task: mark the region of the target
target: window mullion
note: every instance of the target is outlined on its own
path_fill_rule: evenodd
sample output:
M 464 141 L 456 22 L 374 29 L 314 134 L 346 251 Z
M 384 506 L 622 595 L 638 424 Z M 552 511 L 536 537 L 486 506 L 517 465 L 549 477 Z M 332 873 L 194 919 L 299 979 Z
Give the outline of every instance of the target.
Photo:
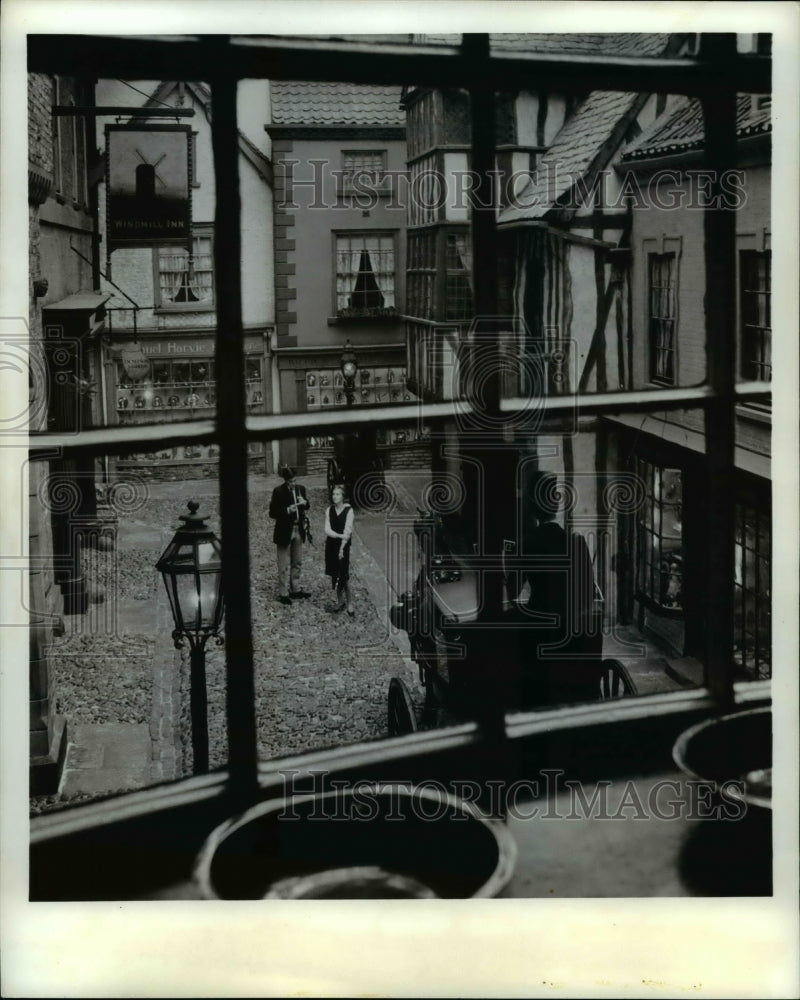
M 707 580 L 705 589 L 706 683 L 723 709 L 733 700 L 733 642 L 735 553 L 733 497 L 735 444 L 735 345 L 730 333 L 735 327 L 735 290 L 729 276 L 735 273 L 736 214 L 726 203 L 724 196 L 725 173 L 736 164 L 736 92 L 722 87 L 703 94 L 706 166 L 712 176 L 713 196 L 704 212 L 706 287 L 705 293 L 706 313 L 708 382 L 716 394 L 706 407 L 705 420 L 706 441 L 705 486 L 708 556 L 706 563 Z M 723 63 L 736 55 L 736 35 L 724 34 L 703 35 L 703 55 Z
M 215 356 L 218 377 L 217 394 L 217 420 L 220 450 L 219 472 L 222 555 L 222 587 L 227 597 L 225 616 L 228 741 L 232 796 L 246 800 L 257 787 L 257 762 L 249 556 L 247 458 L 247 442 L 245 434 L 246 394 L 244 379 L 244 339 L 242 322 L 240 202 L 238 169 L 237 82 L 233 75 L 223 74 L 212 79 L 212 137 L 216 195 L 214 259 L 220 294 L 217 309 Z M 210 51 L 209 66 L 226 64 L 221 53 Z
M 471 88 L 471 148 L 470 163 L 476 182 L 470 217 L 472 231 L 474 304 L 476 318 L 497 316 L 497 242 L 493 176 L 495 164 L 495 95 L 490 88 L 479 83 Z M 484 632 L 484 642 L 475 650 L 479 668 L 485 678 L 478 720 L 487 741 L 502 740 L 505 736 L 503 665 L 498 665 L 495 631 L 488 627 Z M 500 427 L 499 412 L 500 396 L 499 333 L 488 332 L 477 337 L 471 347 L 473 387 L 480 386 L 480 396 L 471 401 L 495 427 Z M 489 623 L 500 621 L 503 605 L 502 572 L 484 571 L 482 575 L 482 614 Z M 491 504 L 481 504 L 485 522 L 479 526 L 486 554 L 495 555 L 501 553 L 503 528 Z M 474 80 L 482 81 L 481 63 L 489 58 L 489 36 L 485 34 L 463 35 L 462 51 L 476 62 Z M 490 447 L 481 447 L 477 456 L 482 465 L 485 484 L 498 484 L 503 471 L 500 450 Z M 446 249 L 445 234 L 442 230 L 439 260 L 443 259 Z

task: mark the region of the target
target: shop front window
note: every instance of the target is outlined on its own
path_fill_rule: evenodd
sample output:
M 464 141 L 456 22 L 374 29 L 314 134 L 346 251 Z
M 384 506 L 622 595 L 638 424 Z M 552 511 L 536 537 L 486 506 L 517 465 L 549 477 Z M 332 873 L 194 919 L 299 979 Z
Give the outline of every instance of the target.
M 636 586 L 638 595 L 660 608 L 675 612 L 683 610 L 682 476 L 680 470 L 665 468 L 639 460 L 637 464 L 637 472 L 644 487 L 645 499 L 637 513 L 636 536 Z
M 735 579 L 734 656 L 735 666 L 751 679 L 762 679 L 771 677 L 771 526 L 769 514 L 744 505 L 737 505 L 735 511 Z

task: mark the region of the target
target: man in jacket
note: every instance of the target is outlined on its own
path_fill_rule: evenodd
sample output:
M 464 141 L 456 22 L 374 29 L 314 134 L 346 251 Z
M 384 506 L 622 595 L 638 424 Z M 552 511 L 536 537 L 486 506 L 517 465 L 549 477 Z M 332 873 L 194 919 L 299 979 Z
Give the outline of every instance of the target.
M 532 703 L 556 705 L 597 699 L 600 691 L 599 668 L 603 639 L 593 620 L 594 574 L 591 556 L 585 539 L 577 532 L 567 532 L 555 519 L 557 484 L 554 475 L 540 472 L 535 479 L 527 513 L 535 518 L 535 526 L 526 525 L 523 535 L 523 550 L 529 561 L 525 577 L 530 586 L 530 595 L 527 602 L 528 620 L 521 637 L 523 660 L 526 668 L 523 682 Z
M 280 472 L 284 482 L 273 490 L 269 508 L 269 516 L 275 520 L 273 540 L 277 548 L 279 602 L 291 606 L 292 599 L 307 598 L 310 594 L 300 588 L 300 579 L 303 545 L 308 535 L 307 520 L 308 502 L 305 487 L 296 483 L 294 470 L 285 466 Z

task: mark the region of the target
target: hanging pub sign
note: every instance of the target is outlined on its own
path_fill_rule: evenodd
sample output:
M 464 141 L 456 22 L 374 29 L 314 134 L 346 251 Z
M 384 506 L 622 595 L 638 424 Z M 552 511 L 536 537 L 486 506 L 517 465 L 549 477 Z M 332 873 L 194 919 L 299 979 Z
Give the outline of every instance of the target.
M 146 376 L 150 371 L 151 361 L 145 354 L 139 344 L 129 344 L 122 348 L 120 358 L 125 372 L 133 381 L 138 381 Z
M 190 181 L 191 127 L 177 125 L 106 125 L 106 235 L 108 256 L 116 248 L 164 245 L 189 246 L 191 226 L 191 192 Z

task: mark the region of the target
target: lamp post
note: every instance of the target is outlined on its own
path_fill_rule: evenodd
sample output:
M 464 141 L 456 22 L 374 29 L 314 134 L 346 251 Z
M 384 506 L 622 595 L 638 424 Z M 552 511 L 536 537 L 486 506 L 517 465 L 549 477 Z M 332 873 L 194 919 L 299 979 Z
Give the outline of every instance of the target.
M 188 504 L 189 514 L 179 517 L 185 524 L 179 528 L 156 564 L 156 569 L 162 574 L 175 626 L 172 636 L 176 649 L 182 649 L 184 639 L 188 640 L 190 652 L 190 704 L 194 773 L 199 774 L 208 772 L 208 735 L 205 663 L 205 646 L 211 636 L 219 646 L 223 641 L 220 631 L 224 610 L 224 603 L 221 585 L 221 545 L 214 532 L 205 525 L 206 518 L 197 514 L 199 503 L 191 500 Z
M 352 349 L 352 346 L 348 338 L 340 360 L 340 365 L 343 376 L 343 386 L 348 407 L 353 406 L 356 385 L 355 380 L 358 369 L 356 354 Z

